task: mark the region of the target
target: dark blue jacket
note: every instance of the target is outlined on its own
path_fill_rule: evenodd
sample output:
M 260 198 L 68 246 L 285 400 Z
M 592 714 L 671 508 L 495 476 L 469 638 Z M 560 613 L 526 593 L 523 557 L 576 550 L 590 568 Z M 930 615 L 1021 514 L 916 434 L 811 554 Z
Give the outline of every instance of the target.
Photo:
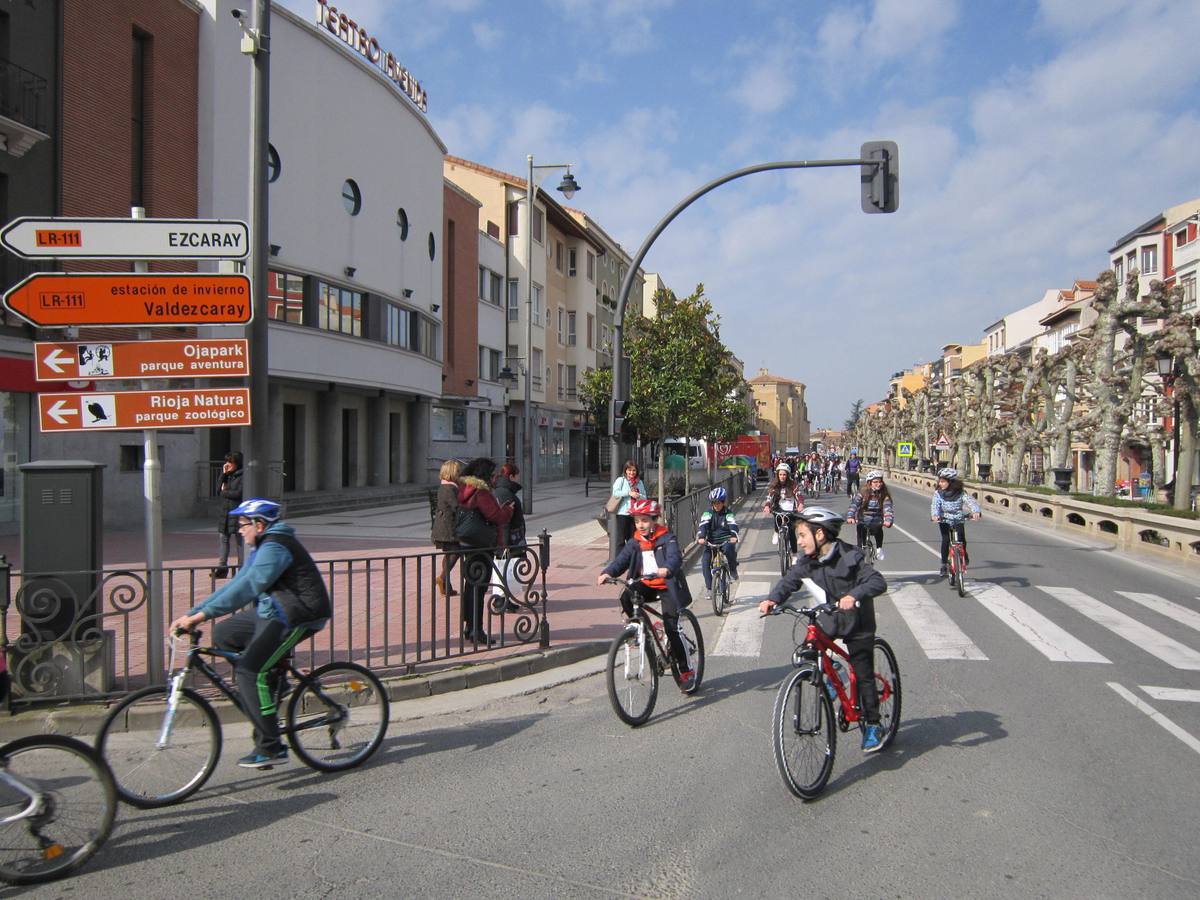
M 689 605 L 692 598 L 682 572 L 682 555 L 677 538 L 670 530 L 664 529 L 653 541 L 653 551 L 659 568 L 667 568 L 666 591 L 681 609 Z M 622 573 L 630 580 L 642 579 L 642 547 L 636 534 L 622 548 L 615 559 L 603 570 L 605 574 L 614 577 Z

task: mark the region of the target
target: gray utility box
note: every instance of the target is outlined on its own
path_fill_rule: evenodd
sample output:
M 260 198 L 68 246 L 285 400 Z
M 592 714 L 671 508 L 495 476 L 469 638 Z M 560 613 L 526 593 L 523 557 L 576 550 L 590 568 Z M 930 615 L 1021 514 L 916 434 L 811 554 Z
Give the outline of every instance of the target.
M 101 630 L 102 600 L 98 593 L 102 578 L 102 464 L 78 460 L 43 460 L 20 465 L 23 478 L 23 500 L 21 510 L 21 597 L 18 606 L 24 633 L 35 635 L 39 642 L 97 640 Z

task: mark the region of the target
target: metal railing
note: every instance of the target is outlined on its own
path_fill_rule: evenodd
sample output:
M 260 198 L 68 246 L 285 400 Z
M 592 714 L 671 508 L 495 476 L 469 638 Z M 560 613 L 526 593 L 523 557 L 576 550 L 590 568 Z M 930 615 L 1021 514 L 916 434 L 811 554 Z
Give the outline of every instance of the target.
M 201 500 L 211 499 L 219 496 L 219 485 L 222 472 L 223 460 L 201 460 L 196 463 L 196 497 Z M 282 497 L 285 473 L 283 460 L 268 460 L 268 489 L 265 493 L 272 497 Z
M 665 501 L 665 516 L 668 527 L 679 539 L 681 546 L 686 547 L 694 539 L 703 513 L 712 507 L 707 495 L 714 487 L 722 485 L 726 487 L 731 505 L 746 494 L 747 480 L 741 469 L 722 470 L 718 469 L 717 473 L 728 472 L 724 475 L 715 474 L 713 482 L 689 493 L 673 498 L 667 497 Z
M 511 648 L 548 647 L 550 640 L 546 571 L 550 563 L 550 535 L 543 530 L 535 542 L 498 551 L 431 552 L 318 560 L 335 611 L 328 625 L 296 648 L 297 666 L 314 667 L 333 660 L 353 660 L 383 674 L 413 672 L 417 666 Z M 146 649 L 166 636 L 149 632 L 147 570 L 118 569 L 81 573 L 34 573 L 15 571 L 0 556 L 0 655 L 6 657 L 11 683 L 8 700 L 0 699 L 0 710 L 22 708 L 48 702 L 89 701 L 115 697 L 164 678 L 162 672 L 149 672 Z M 168 623 L 203 601 L 217 586 L 206 567 L 164 567 L 163 621 Z M 483 594 L 482 630 L 493 637 L 491 647 L 464 635 L 464 598 Z M 459 596 L 445 596 L 436 587 L 444 559 L 455 562 L 449 579 Z M 95 587 L 81 604 L 72 585 L 80 583 L 80 576 Z
M 31 128 L 45 132 L 49 122 L 46 108 L 47 83 L 46 79 L 5 59 L 0 59 L 0 114 Z

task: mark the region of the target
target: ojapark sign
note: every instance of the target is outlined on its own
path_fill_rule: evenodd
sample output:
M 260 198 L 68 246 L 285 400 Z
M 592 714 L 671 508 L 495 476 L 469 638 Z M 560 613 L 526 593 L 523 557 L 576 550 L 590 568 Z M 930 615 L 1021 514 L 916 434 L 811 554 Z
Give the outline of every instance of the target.
M 159 390 L 122 392 L 50 393 L 38 394 L 41 432 L 155 429 L 247 426 L 251 424 L 249 388 L 199 388 L 188 390 Z
M 248 255 L 249 230 L 246 222 L 227 220 L 99 218 L 41 218 L 21 217 L 10 222 L 0 234 L 0 242 L 18 256 L 30 258 L 121 259 L 245 259 Z
M 244 377 L 249 375 L 247 339 L 196 339 L 192 340 L 152 340 L 128 342 L 35 342 L 35 373 L 37 381 L 96 380 L 147 378 Z

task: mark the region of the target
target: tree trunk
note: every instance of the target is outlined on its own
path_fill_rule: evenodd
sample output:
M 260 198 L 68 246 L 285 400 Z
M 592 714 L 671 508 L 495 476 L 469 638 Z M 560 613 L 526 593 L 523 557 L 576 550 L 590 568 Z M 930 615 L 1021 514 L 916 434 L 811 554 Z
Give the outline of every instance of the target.
M 1022 483 L 1021 473 L 1028 444 L 1027 438 L 1021 437 L 1015 441 L 1009 461 L 1008 474 L 1008 481 L 1013 484 L 1018 484 Z
M 1190 398 L 1185 395 L 1180 399 L 1179 450 L 1178 465 L 1175 475 L 1175 482 L 1173 507 L 1178 510 L 1190 510 L 1191 492 L 1195 467 L 1197 420 L 1197 411 Z

